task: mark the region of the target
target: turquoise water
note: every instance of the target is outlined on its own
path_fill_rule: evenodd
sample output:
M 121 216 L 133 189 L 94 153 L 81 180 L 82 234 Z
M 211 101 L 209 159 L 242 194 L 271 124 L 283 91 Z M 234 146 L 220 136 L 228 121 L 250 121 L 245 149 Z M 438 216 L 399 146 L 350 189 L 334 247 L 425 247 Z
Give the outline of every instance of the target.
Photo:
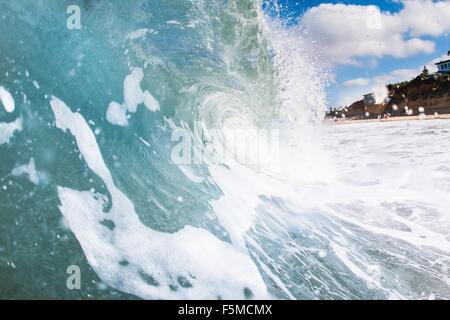
M 217 92 L 223 93 L 223 99 L 230 97 L 245 100 L 256 99 L 263 102 L 264 114 L 272 112 L 271 84 L 273 80 L 268 50 L 259 30 L 259 4 L 251 1 L 222 2 L 198 1 L 151 1 L 123 2 L 80 1 L 82 30 L 66 29 L 66 9 L 72 1 L 0 1 L 2 25 L 0 59 L 1 85 L 9 90 L 16 100 L 16 109 L 11 115 L 1 110 L 1 122 L 23 118 L 23 130 L 15 134 L 9 143 L 1 146 L 0 177 L 5 189 L 1 189 L 1 257 L 6 261 L 1 266 L 0 295 L 4 298 L 87 298 L 123 298 L 128 296 L 112 289 L 98 290 L 101 281 L 89 265 L 74 234 L 62 225 L 56 186 L 67 186 L 77 190 L 95 189 L 107 195 L 104 184 L 86 165 L 72 138 L 55 128 L 50 102 L 52 96 L 59 97 L 74 110 L 79 111 L 93 129 L 101 132 L 95 137 L 116 183 L 133 202 L 140 220 L 149 228 L 164 232 L 175 232 L 187 224 L 211 230 L 226 240 L 216 219 L 207 217 L 211 209 L 210 201 L 219 197 L 221 192 L 213 183 L 193 184 L 176 165 L 170 164 L 171 138 L 170 128 L 165 119 L 192 124 L 198 117 L 215 126 L 215 108 L 198 108 L 203 100 Z M 110 101 L 123 101 L 123 82 L 132 67 L 145 68 L 145 76 L 141 84 L 158 99 L 162 109 L 155 113 L 140 109 L 130 120 L 127 128 L 116 127 L 106 121 L 105 113 Z M 42 178 L 36 186 L 25 178 L 10 175 L 13 168 L 29 162 L 32 157 Z M 66 266 L 79 264 L 83 272 L 83 291 L 69 291 L 66 287 Z M 131 32 L 143 28 L 148 30 L 146 37 L 135 39 L 126 38 Z M 16 268 L 8 268 L 7 261 L 13 262 Z M 151 146 L 145 145 L 138 137 L 147 140 Z M 183 204 L 176 200 L 182 195 Z
M 446 141 L 446 122 L 429 128 L 411 126 L 398 133 L 384 133 L 417 145 L 418 154 L 408 154 L 408 142 L 393 153 L 365 150 L 377 134 L 372 127 L 323 127 L 318 125 L 325 109 L 325 80 L 300 31 L 283 28 L 262 13 L 262 2 L 249 0 L 223 1 L 79 1 L 81 30 L 67 28 L 67 9 L 72 1 L 0 1 L 0 87 L 4 88 L 0 113 L 0 298 L 113 299 L 244 298 L 313 299 L 449 298 L 449 234 L 448 197 L 448 159 L 434 141 Z M 258 166 L 233 158 L 217 163 L 205 161 L 180 164 L 173 160 L 174 134 L 182 127 L 198 149 L 217 142 L 213 137 L 215 131 L 221 144 L 236 138 L 240 148 L 245 137 L 253 141 L 253 130 L 276 130 L 280 137 L 279 166 Z M 81 290 L 68 289 L 66 268 L 75 265 L 81 269 Z M 432 171 L 418 182 L 412 171 Z M 350 141 L 355 132 L 364 132 L 366 140 Z M 424 140 L 428 131 L 435 132 L 438 140 Z M 421 153 L 420 145 L 426 141 L 431 150 Z M 410 164 L 418 159 L 424 159 L 416 168 Z M 391 180 L 394 172 L 401 184 Z M 205 132 L 196 132 L 199 123 Z

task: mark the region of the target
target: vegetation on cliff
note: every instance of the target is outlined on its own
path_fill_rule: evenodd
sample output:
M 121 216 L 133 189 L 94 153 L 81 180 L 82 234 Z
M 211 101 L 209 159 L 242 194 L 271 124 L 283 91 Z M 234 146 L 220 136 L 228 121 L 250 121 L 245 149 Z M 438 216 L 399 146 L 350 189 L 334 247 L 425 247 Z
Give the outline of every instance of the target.
M 411 81 L 388 85 L 388 97 L 386 107 L 383 113 L 389 113 L 392 115 L 415 115 L 423 113 L 431 115 L 436 113 L 439 114 L 445 114 L 450 113 L 450 74 L 434 74 L 430 75 L 424 72 Z

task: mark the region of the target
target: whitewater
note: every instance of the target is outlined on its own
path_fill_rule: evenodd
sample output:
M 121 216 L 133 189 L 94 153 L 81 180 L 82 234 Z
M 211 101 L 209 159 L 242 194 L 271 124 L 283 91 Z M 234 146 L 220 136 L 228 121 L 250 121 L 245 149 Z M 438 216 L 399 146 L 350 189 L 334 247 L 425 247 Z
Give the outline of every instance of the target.
M 69 30 L 66 25 L 68 1 L 30 0 L 15 2 L 0 0 L 0 281 L 0 298 L 189 299 L 450 299 L 450 123 L 446 120 L 338 125 L 322 122 L 325 112 L 328 75 L 302 27 L 288 28 L 263 12 L 260 0 L 205 1 L 80 1 L 81 29 Z M 67 267 L 77 265 L 83 274 L 81 291 L 66 289 Z M 182 138 L 188 138 L 190 154 L 181 164 L 173 155 Z M 272 144 L 263 155 L 250 146 L 261 145 L 259 133 L 264 133 Z M 206 158 L 190 160 L 200 148 L 209 150 Z

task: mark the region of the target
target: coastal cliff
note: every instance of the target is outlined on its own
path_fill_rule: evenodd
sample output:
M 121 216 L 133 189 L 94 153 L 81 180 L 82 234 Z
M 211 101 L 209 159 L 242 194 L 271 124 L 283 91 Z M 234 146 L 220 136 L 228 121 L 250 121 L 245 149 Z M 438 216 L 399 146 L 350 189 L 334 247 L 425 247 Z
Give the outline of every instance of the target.
M 407 110 L 411 110 L 409 115 L 417 115 L 421 113 L 432 115 L 436 113 L 441 114 L 450 114 L 450 77 L 448 74 L 426 75 L 422 74 L 410 81 L 398 84 L 388 85 L 387 87 L 389 92 L 388 97 L 388 102 L 383 113 L 389 113 L 392 115 L 408 115 Z
M 386 115 L 393 116 L 414 116 L 422 114 L 429 115 L 435 115 L 450 114 L 450 74 L 434 74 L 430 75 L 426 71 L 410 81 L 392 84 L 387 84 L 388 95 L 384 103 L 376 104 L 368 104 L 363 100 L 357 101 L 345 108 L 329 110 L 331 111 L 326 115 L 331 118 L 364 119 L 382 117 Z

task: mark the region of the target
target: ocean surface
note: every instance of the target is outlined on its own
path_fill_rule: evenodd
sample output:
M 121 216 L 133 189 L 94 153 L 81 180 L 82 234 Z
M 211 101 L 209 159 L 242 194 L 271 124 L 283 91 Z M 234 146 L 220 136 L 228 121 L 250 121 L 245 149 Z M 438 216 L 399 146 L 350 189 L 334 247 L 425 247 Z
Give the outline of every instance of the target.
M 260 0 L 78 1 L 80 30 L 66 20 L 78 12 L 71 1 L 33 0 L 0 2 L 0 298 L 114 299 L 450 299 L 450 121 L 443 120 L 339 125 L 321 124 L 326 108 L 327 70 L 323 70 L 302 27 L 286 27 L 272 14 L 264 14 Z M 81 273 L 80 289 L 67 287 L 70 267 L 77 266 Z M 254 145 L 260 145 L 260 132 L 271 139 L 270 152 L 255 152 Z M 196 159 L 196 151 L 208 149 L 208 158 Z M 176 151 L 181 138 L 189 142 Z

